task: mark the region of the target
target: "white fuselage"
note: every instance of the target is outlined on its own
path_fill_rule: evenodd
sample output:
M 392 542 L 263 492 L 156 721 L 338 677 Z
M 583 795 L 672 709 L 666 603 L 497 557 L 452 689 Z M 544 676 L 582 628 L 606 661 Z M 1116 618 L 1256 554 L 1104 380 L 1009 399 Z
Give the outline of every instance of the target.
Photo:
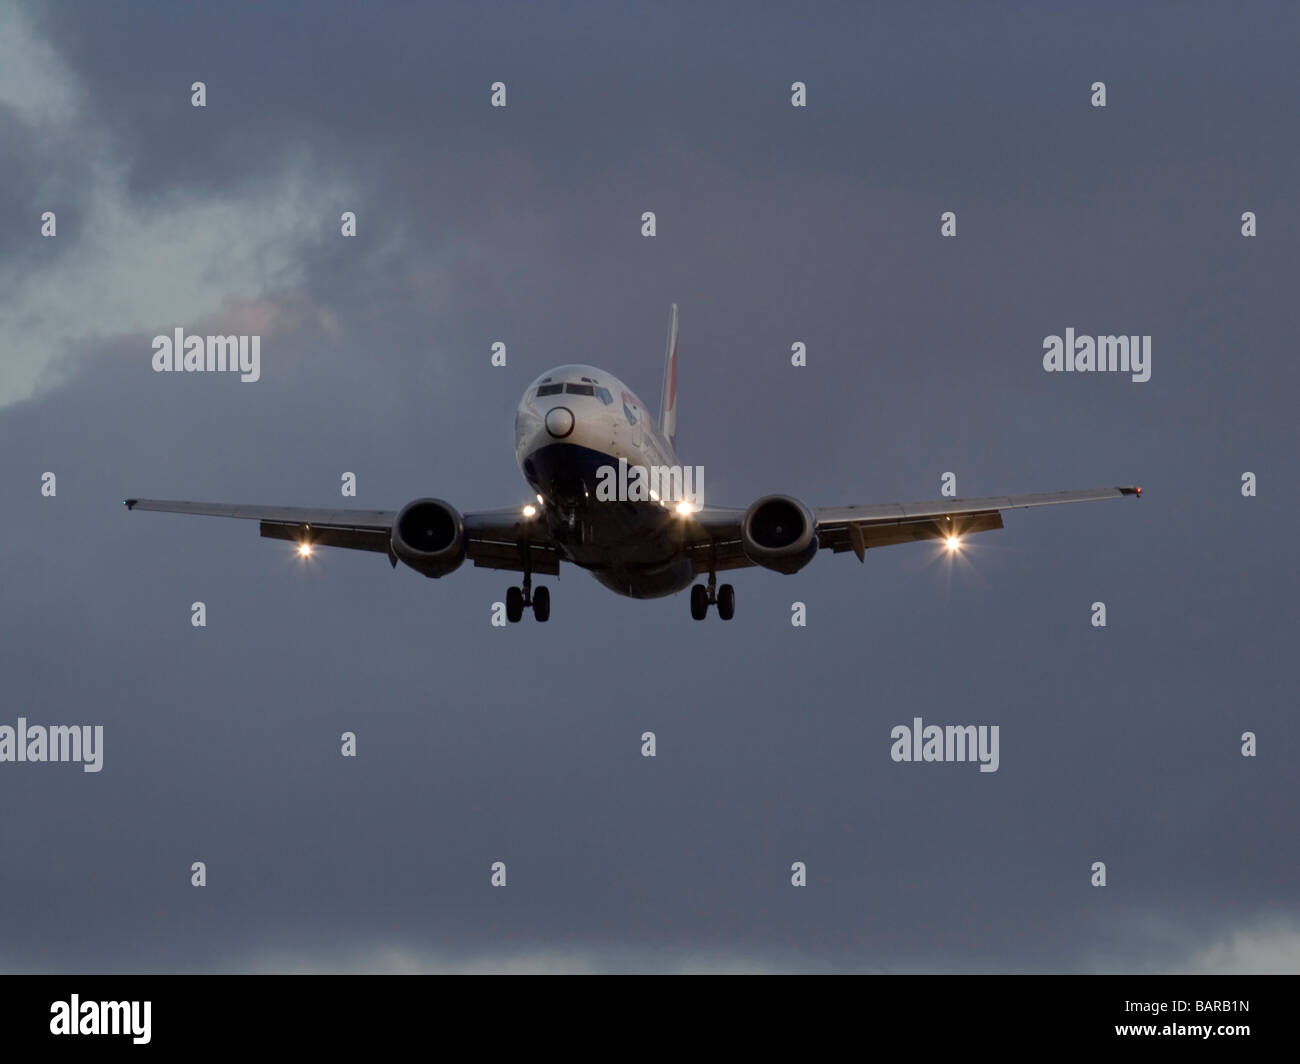
M 516 459 L 525 478 L 540 498 L 543 516 L 565 559 L 592 572 L 602 584 L 622 594 L 642 598 L 671 594 L 688 586 L 694 576 L 692 564 L 682 551 L 682 517 L 665 501 L 606 501 L 596 497 L 601 467 L 617 467 L 621 458 L 630 467 L 676 467 L 676 451 L 660 432 L 650 411 L 629 387 L 607 372 L 587 365 L 564 365 L 544 373 L 526 390 L 516 412 Z

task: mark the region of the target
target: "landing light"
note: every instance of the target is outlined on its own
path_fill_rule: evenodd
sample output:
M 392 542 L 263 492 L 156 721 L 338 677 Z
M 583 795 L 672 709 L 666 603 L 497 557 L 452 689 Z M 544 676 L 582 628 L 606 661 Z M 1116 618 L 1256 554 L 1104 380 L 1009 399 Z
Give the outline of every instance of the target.
M 309 557 L 312 553 L 312 545 L 308 542 L 301 542 L 298 547 L 298 552 L 301 557 Z
M 950 552 L 954 552 L 960 547 L 960 539 L 956 536 L 948 536 L 946 540 L 946 546 Z
M 536 514 L 537 510 L 535 506 L 528 504 L 523 507 L 523 516 L 531 518 Z
M 689 501 L 682 501 L 676 505 L 676 512 L 681 515 L 688 515 L 693 512 L 693 507 Z

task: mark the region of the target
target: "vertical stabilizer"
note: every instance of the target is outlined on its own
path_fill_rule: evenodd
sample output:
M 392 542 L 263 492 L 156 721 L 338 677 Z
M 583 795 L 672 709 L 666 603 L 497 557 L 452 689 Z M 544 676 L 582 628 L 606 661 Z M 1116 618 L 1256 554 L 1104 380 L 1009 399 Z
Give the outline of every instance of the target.
M 661 433 L 670 445 L 675 448 L 676 420 L 678 339 L 678 305 L 672 304 L 671 313 L 658 424 Z

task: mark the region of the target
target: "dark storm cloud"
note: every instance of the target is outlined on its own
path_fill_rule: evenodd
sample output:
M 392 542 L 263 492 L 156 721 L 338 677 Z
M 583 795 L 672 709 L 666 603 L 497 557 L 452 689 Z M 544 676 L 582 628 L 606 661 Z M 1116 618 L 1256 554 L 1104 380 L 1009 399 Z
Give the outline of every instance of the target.
M 8 912 L 0 963 L 13 969 L 714 968 L 1041 970 L 1297 964 L 1297 863 L 1287 840 L 1297 794 L 1290 650 L 1297 627 L 1289 469 L 1296 450 L 1294 357 L 1295 16 L 1285 8 L 882 9 L 852 6 L 315 6 L 54 5 L 28 17 L 76 81 L 84 159 L 0 106 L 6 224 L 0 269 L 30 280 L 9 327 L 76 271 L 31 272 L 33 256 L 74 258 L 95 242 L 76 209 L 105 188 L 93 164 L 111 157 L 124 174 L 109 211 L 146 229 L 155 262 L 172 240 L 215 255 L 214 227 L 229 225 L 228 276 L 163 292 L 138 323 L 79 321 L 59 381 L 0 411 L 0 458 L 9 506 L 0 545 L 5 722 L 103 723 L 105 771 L 0 765 L 0 899 Z M 509 577 L 471 568 L 435 584 L 371 556 L 325 551 L 306 568 L 247 524 L 122 511 L 125 495 L 331 505 L 343 470 L 359 473 L 361 506 L 394 507 L 429 492 L 470 510 L 524 501 L 509 421 L 525 383 L 553 363 L 593 360 L 654 399 L 668 302 L 682 304 L 682 460 L 706 465 L 709 501 L 736 505 L 780 489 L 821 505 L 934 496 L 947 469 L 965 495 L 1140 482 L 1147 498 L 1010 516 L 954 566 L 923 545 L 818 560 L 798 577 L 740 573 L 736 621 L 691 624 L 683 599 L 630 603 L 566 568 L 549 625 L 488 626 Z M 259 384 L 150 373 L 148 337 L 182 318 L 221 323 L 270 316 Z M 1043 374 L 1041 338 L 1068 328 L 1154 336 L 1152 381 Z M 892 764 L 888 730 L 913 718 L 1001 725 L 1001 769 Z M 49 182 L 65 184 L 71 224 L 48 251 L 32 223 Z M 124 295 L 166 279 L 99 246 Z M 358 212 L 357 240 L 336 237 L 340 211 Z M 509 109 L 487 108 L 488 85 L 508 82 Z M 809 82 L 808 111 L 787 106 L 794 79 Z M 1108 81 L 1107 110 L 1087 106 L 1091 81 Z M 338 757 L 341 731 L 358 732 L 358 760 Z M 958 239 L 938 238 L 941 211 L 958 212 Z M 508 862 L 510 887 L 488 887 L 491 861 Z M 209 108 L 188 107 L 191 81 L 208 82 Z M 1260 237 L 1237 235 L 1245 209 L 1259 211 Z M 1261 757 L 1240 758 L 1238 736 L 1258 732 Z M 808 862 L 810 888 L 789 886 L 791 861 Z M 1260 474 L 1260 497 L 1239 496 L 1242 470 Z M 638 236 L 641 211 L 658 212 L 660 236 Z M 1108 862 L 1110 886 L 1088 886 L 1091 861 Z M 788 366 L 794 339 L 810 345 L 807 370 Z M 488 367 L 495 339 L 509 343 L 509 368 Z M 38 496 L 42 471 L 59 473 L 57 499 Z M 789 627 L 793 600 L 809 604 L 809 628 Z M 1106 630 L 1087 624 L 1092 601 L 1108 603 Z M 202 859 L 211 885 L 190 888 L 189 863 Z M 655 761 L 637 753 L 645 729 L 660 739 Z M 208 628 L 188 624 L 194 600 L 207 602 Z

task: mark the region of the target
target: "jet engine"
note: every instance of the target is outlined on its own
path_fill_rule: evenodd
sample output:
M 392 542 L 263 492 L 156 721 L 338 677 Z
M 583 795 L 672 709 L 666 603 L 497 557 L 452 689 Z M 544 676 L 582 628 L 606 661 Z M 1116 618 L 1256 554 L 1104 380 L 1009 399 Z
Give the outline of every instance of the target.
M 467 550 L 463 521 L 458 511 L 444 501 L 431 498 L 421 498 L 408 503 L 397 515 L 391 532 L 391 545 L 394 556 L 427 577 L 436 578 L 445 576 L 460 566 L 465 559 Z
M 795 573 L 809 563 L 819 548 L 815 520 L 810 510 L 795 498 L 782 495 L 769 495 L 753 503 L 746 512 L 741 523 L 742 548 L 746 556 L 757 565 L 787 574 Z

